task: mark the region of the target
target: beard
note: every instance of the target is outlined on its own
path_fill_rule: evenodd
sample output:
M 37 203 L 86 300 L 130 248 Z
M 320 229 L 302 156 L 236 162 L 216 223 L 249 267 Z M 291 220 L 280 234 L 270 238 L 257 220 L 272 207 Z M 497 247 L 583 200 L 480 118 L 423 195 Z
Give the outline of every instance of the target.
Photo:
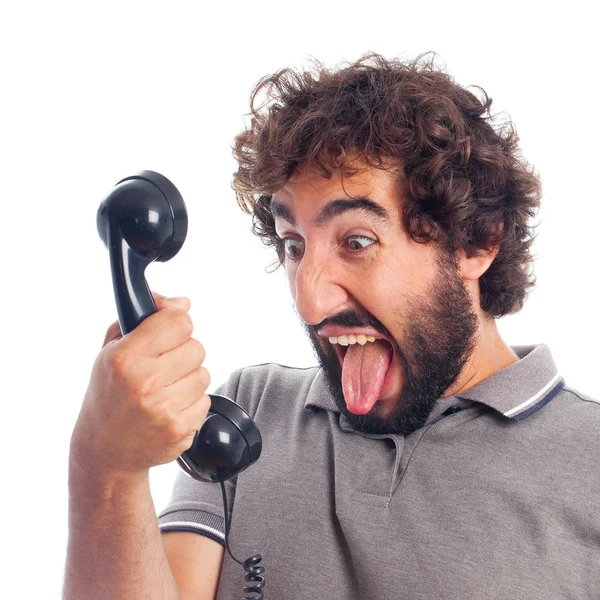
M 408 434 L 422 427 L 444 391 L 455 382 L 474 349 L 477 335 L 478 319 L 474 312 L 469 294 L 464 285 L 453 256 L 441 251 L 437 261 L 438 272 L 425 297 L 410 296 L 405 300 L 407 308 L 391 310 L 404 316 L 405 326 L 402 341 L 397 340 L 374 316 L 356 311 L 346 311 L 325 320 L 318 325 L 304 325 L 324 374 L 326 383 L 340 411 L 356 431 L 373 434 Z M 372 327 L 392 342 L 395 356 L 401 361 L 405 376 L 401 394 L 390 414 L 384 415 L 377 404 L 365 415 L 356 415 L 348 410 L 344 397 L 341 379 L 341 366 L 336 353 L 331 344 L 321 345 L 317 331 L 326 324 L 332 324 L 350 327 Z

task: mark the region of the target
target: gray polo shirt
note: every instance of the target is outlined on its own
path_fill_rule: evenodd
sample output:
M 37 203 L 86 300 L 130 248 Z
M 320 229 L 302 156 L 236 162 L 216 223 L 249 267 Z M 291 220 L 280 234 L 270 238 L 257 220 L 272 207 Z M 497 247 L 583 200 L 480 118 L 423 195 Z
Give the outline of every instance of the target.
M 238 370 L 218 391 L 243 405 L 255 419 L 263 437 L 262 458 L 227 486 L 232 517 L 229 546 L 240 561 L 260 551 L 266 571 L 265 600 L 323 599 L 328 600 L 380 599 L 525 600 L 600 599 L 600 404 L 565 385 L 546 345 L 513 348 L 520 360 L 464 393 L 439 400 L 424 426 L 407 436 L 356 434 L 336 408 L 318 368 L 298 369 L 269 364 Z M 196 532 L 223 542 L 223 523 L 219 485 L 199 483 L 182 474 L 177 477 L 169 506 L 158 515 L 162 531 L 183 530 Z M 242 596 L 244 570 L 226 555 L 218 599 L 231 600 Z

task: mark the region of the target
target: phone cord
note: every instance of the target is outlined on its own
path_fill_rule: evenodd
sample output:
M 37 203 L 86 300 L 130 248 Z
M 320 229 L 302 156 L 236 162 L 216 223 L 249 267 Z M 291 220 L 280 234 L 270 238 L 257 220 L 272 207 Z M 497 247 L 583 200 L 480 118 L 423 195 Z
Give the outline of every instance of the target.
M 244 588 L 244 594 L 252 594 L 243 596 L 243 600 L 263 600 L 263 589 L 265 585 L 265 579 L 262 575 L 265 571 L 264 566 L 259 566 L 262 559 L 261 554 L 256 554 L 246 560 L 242 563 L 233 555 L 230 549 L 228 538 L 230 522 L 229 521 L 227 500 L 224 482 L 220 482 L 224 511 L 225 541 L 226 549 L 233 560 L 242 566 L 246 572 L 245 579 L 247 585 Z

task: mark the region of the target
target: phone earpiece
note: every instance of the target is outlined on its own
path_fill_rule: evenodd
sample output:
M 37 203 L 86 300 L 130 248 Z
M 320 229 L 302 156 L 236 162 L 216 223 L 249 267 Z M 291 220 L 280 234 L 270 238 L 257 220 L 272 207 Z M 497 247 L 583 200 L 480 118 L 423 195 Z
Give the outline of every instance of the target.
M 124 336 L 136 328 L 144 319 L 156 312 L 157 308 L 145 278 L 145 268 L 154 261 L 166 262 L 177 254 L 186 239 L 188 220 L 184 201 L 176 187 L 165 177 L 153 171 L 142 171 L 118 182 L 110 194 L 102 201 L 97 214 L 97 228 L 100 236 L 109 251 L 114 292 L 120 326 Z M 242 471 L 259 458 L 262 446 L 260 433 L 251 417 L 237 404 L 226 397 L 209 394 L 211 405 L 208 417 L 195 436 L 191 447 L 178 458 L 177 462 L 188 475 L 201 481 L 222 482 Z
M 190 449 L 181 455 L 177 460 L 182 469 L 193 478 L 215 483 L 227 480 L 245 469 L 260 456 L 262 444 L 259 431 L 252 419 L 244 410 L 226 397 L 209 394 L 211 401 L 211 412 L 201 429 L 197 431 Z M 201 460 L 195 458 L 200 456 Z
M 144 275 L 146 267 L 155 261 L 165 262 L 175 256 L 182 246 L 187 233 L 187 214 L 182 197 L 174 185 L 162 175 L 151 171 L 144 171 L 119 181 L 113 190 L 102 202 L 97 214 L 97 227 L 101 238 L 109 250 L 113 283 L 119 319 L 124 336 L 157 310 Z

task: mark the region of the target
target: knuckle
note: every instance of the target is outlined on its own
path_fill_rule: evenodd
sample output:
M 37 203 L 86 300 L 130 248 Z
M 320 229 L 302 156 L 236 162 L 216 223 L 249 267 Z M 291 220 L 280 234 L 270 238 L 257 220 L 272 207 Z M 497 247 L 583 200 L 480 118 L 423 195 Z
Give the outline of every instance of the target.
M 206 356 L 206 352 L 204 346 L 197 340 L 191 337 L 190 342 L 191 346 L 191 350 L 194 356 L 194 364 L 201 365 L 204 361 Z
M 177 418 L 167 401 L 162 401 L 157 403 L 147 405 L 145 409 L 148 414 L 152 427 L 158 432 L 159 438 L 165 442 L 171 442 L 177 439 L 178 432 Z
M 183 333 L 188 337 L 192 336 L 193 328 L 193 324 L 191 318 L 188 313 L 182 310 L 174 309 L 170 312 L 169 318 L 174 327 L 175 327 Z
M 186 422 L 179 418 L 173 418 L 169 420 L 167 427 L 167 432 L 169 439 L 175 441 L 179 441 L 186 437 L 190 435 L 191 428 Z
M 198 416 L 198 421 L 196 424 L 196 429 L 200 429 L 206 418 L 211 408 L 211 400 L 208 394 L 203 394 L 196 402 L 196 408 Z
M 197 398 L 190 407 L 189 413 L 190 429 L 191 432 L 196 432 L 201 428 L 206 419 L 211 406 L 211 402 L 208 394 L 204 394 Z
M 148 396 L 147 391 L 143 383 L 133 383 L 129 389 L 131 397 L 133 401 L 143 412 L 147 412 L 148 407 L 145 400 Z
M 157 427 L 164 430 L 168 429 L 169 425 L 173 418 L 172 411 L 171 411 L 168 403 L 163 401 L 164 402 L 159 402 L 152 405 L 148 406 L 148 410 L 152 413 L 152 418 Z
M 191 431 L 190 433 L 173 443 L 173 447 L 179 456 L 180 455 L 191 448 L 194 438 L 196 431 Z
M 160 386 L 160 382 L 157 372 L 152 371 L 141 374 L 139 374 L 129 379 L 129 389 L 134 399 L 136 399 L 143 409 L 146 407 L 144 400 L 156 393 Z
M 124 346 L 115 347 L 114 345 L 107 348 L 106 355 L 106 359 L 110 368 L 113 372 L 120 373 L 126 372 L 131 366 L 133 357 L 131 352 Z
M 190 435 L 185 438 L 176 446 L 178 449 L 177 451 L 179 455 L 183 454 L 186 451 L 190 449 L 193 443 L 195 433 L 191 433 Z
M 204 391 L 205 390 L 209 387 L 209 386 L 211 382 L 211 378 L 210 373 L 206 368 L 202 367 L 201 366 L 199 370 L 198 368 L 199 374 L 200 384 Z
M 206 412 L 207 414 L 211 407 L 211 400 L 209 395 L 205 393 L 200 397 L 198 401 L 198 405 L 200 412 L 204 414 L 204 418 Z
M 204 394 L 210 382 L 210 376 L 207 370 L 201 367 L 196 369 L 189 375 L 188 382 L 188 390 L 191 398 L 198 398 L 200 394 Z
M 132 393 L 135 398 L 140 400 L 149 396 L 153 394 L 156 390 L 156 383 L 155 379 L 151 376 L 147 376 L 136 381 L 132 386 Z

